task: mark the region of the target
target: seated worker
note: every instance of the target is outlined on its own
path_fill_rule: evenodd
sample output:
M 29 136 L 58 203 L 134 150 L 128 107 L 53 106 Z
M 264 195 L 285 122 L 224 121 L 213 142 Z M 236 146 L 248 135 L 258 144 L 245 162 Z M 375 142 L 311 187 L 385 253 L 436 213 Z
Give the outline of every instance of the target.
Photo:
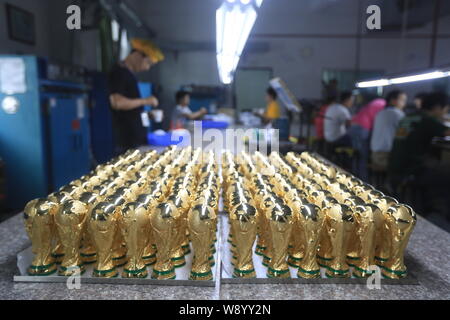
M 325 100 L 323 105 L 321 106 L 314 119 L 314 124 L 316 132 L 316 137 L 319 141 L 324 139 L 324 126 L 325 114 L 329 106 L 335 103 L 336 101 L 336 96 L 331 96 L 333 97 L 329 97 Z
M 270 124 L 275 120 L 280 118 L 281 116 L 281 108 L 277 101 L 278 96 L 276 91 L 273 88 L 269 87 L 266 91 L 266 98 L 267 106 L 264 113 L 262 114 L 255 112 L 254 114 L 259 117 L 262 121 L 264 125 L 268 125 Z
M 379 169 L 384 170 L 387 168 L 389 153 L 391 150 L 398 124 L 405 115 L 403 111 L 406 105 L 407 100 L 407 96 L 403 91 L 395 90 L 388 93 L 386 100 L 387 104 L 386 108 L 378 113 L 375 119 L 370 145 L 372 153 L 372 165 Z
M 187 124 L 187 121 L 192 120 L 199 120 L 203 118 L 208 112 L 206 108 L 202 108 L 196 112 L 192 112 L 189 107 L 190 103 L 190 96 L 189 92 L 183 91 L 178 91 L 175 96 L 176 102 L 177 104 L 173 113 L 172 120 L 173 118 L 171 127 L 174 129 L 186 128 Z
M 124 61 L 120 62 L 113 67 L 109 75 L 109 97 L 112 110 L 112 116 L 114 129 L 116 137 L 117 151 L 118 154 L 122 153 L 129 149 L 138 147 L 147 143 L 146 135 L 147 131 L 143 125 L 141 115 L 143 112 L 143 106 L 150 105 L 156 108 L 159 103 L 157 98 L 153 97 L 141 98 L 135 73 L 148 71 L 153 65 L 164 59 L 162 53 L 149 42 L 142 39 L 132 39 L 131 44 L 133 49 Z
M 394 186 L 407 176 L 414 175 L 418 184 L 422 187 L 423 191 L 428 193 L 423 199 L 428 199 L 432 196 L 439 195 L 447 200 L 447 218 L 450 219 L 450 167 L 440 164 L 439 155 L 432 147 L 432 139 L 435 137 L 441 137 L 450 136 L 450 128 L 444 125 L 442 121 L 449 110 L 450 101 L 448 95 L 444 93 L 431 93 L 424 97 L 421 110 L 413 114 L 406 116 L 400 123 L 396 134 L 393 148 L 389 158 L 388 172 Z
M 324 129 L 324 134 L 325 140 L 329 143 L 333 144 L 334 147 L 351 146 L 351 141 L 346 129 L 351 125 L 351 115 L 349 110 L 353 107 L 354 101 L 354 95 L 350 92 L 343 92 L 340 97 L 340 103 L 336 103 L 329 106 L 325 114 Z
M 408 115 L 414 113 L 415 113 L 421 109 L 421 107 L 423 100 L 427 93 L 421 92 L 414 96 L 413 102 L 406 106 L 404 110 L 405 114 Z
M 386 100 L 377 98 L 371 101 L 360 109 L 353 117 L 351 126 L 348 132 L 352 142 L 353 149 L 357 150 L 359 154 L 359 161 L 357 167 L 354 171 L 357 176 L 364 181 L 368 181 L 368 170 L 367 165 L 369 160 L 370 142 L 370 136 L 374 123 L 376 115 L 386 107 Z

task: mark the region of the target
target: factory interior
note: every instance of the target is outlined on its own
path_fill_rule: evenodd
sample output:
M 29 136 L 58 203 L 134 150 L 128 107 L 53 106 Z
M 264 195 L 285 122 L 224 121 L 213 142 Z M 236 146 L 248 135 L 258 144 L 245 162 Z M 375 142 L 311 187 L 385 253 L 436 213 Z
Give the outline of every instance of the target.
M 449 299 L 450 215 L 450 0 L 0 0 L 0 253 L 0 299 L 152 299 L 243 300 Z M 367 290 L 364 279 L 376 273 L 369 267 L 377 267 L 383 277 L 380 290 Z M 68 290 L 63 282 L 81 269 L 81 290 Z

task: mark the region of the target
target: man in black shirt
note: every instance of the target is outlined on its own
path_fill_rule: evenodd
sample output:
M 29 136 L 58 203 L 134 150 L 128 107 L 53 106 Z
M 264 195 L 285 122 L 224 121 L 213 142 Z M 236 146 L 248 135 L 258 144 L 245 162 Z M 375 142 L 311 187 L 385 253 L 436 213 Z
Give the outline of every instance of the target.
M 407 176 L 415 176 L 418 185 L 422 188 L 425 200 L 439 196 L 447 201 L 448 218 L 450 218 L 450 168 L 446 165 L 440 164 L 439 155 L 431 144 L 434 137 L 439 137 L 450 136 L 450 128 L 446 127 L 442 122 L 449 109 L 449 97 L 444 93 L 431 93 L 424 97 L 421 110 L 404 118 L 399 124 L 394 142 L 394 145 L 389 158 L 388 172 L 394 185 L 398 183 Z
M 141 113 L 143 112 L 143 106 L 146 105 L 157 107 L 159 103 L 157 99 L 153 96 L 145 98 L 141 98 L 138 87 L 138 83 L 135 73 L 147 71 L 155 64 L 163 59 L 162 54 L 147 41 L 138 39 L 131 39 L 133 50 L 124 60 L 113 67 L 109 75 L 109 80 L 110 100 L 112 109 L 113 123 L 115 129 L 118 152 L 122 153 L 129 149 L 138 147 L 146 144 L 146 130 L 142 123 Z

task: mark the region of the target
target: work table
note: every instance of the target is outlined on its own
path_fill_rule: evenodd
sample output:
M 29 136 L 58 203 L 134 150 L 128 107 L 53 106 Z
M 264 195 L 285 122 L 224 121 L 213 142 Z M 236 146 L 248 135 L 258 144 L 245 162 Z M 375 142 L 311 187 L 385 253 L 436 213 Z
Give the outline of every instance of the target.
M 315 300 L 326 299 L 432 299 L 450 299 L 450 234 L 419 216 L 415 229 L 412 233 L 405 258 L 405 262 L 408 268 L 417 279 L 418 284 L 410 285 L 382 285 L 380 290 L 370 290 L 364 285 L 342 284 L 224 284 L 215 287 L 188 287 L 172 286 L 81 284 L 81 290 L 68 290 L 65 283 L 13 283 L 13 276 L 19 273 L 16 254 L 31 245 L 24 228 L 21 213 L 0 224 L 0 299 L 138 299 L 150 300 L 155 299 L 193 299 L 197 300 L 232 299 L 240 300 L 251 299 L 281 299 L 286 300 L 311 299 Z

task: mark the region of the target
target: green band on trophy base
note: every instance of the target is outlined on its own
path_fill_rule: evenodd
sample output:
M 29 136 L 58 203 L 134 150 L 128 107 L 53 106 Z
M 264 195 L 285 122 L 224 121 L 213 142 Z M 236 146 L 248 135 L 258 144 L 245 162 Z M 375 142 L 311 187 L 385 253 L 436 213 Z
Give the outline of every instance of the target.
M 407 270 L 402 271 L 398 271 L 392 270 L 384 266 L 381 266 L 379 267 L 388 272 L 396 275 L 402 277 L 406 276 L 407 272 Z
M 326 269 L 333 273 L 342 274 L 348 274 L 350 270 L 349 269 L 343 270 L 337 270 L 332 268 L 328 266 L 325 266 Z
M 352 265 L 353 267 L 354 268 L 360 272 L 364 274 L 368 274 L 369 275 L 374 273 L 374 271 L 366 270 L 360 268 L 354 265 Z
M 129 270 L 124 268 L 123 270 L 125 273 L 134 275 L 146 272 L 148 270 L 145 267 L 144 268 L 136 270 Z M 146 278 L 148 274 L 147 273 L 144 275 L 140 275 L 140 278 Z
M 158 275 L 165 275 L 169 274 L 174 273 L 175 269 L 173 267 L 173 269 L 166 271 L 159 271 L 155 269 L 153 269 L 153 273 L 157 274 Z
M 54 270 L 46 271 L 48 272 L 32 273 L 28 272 L 26 273 L 30 276 L 41 276 L 43 277 L 50 276 L 58 271 L 56 268 Z
M 36 266 L 32 265 L 31 264 L 29 268 L 36 270 L 48 269 L 49 268 L 53 266 L 54 266 L 55 263 L 49 263 L 51 264 L 40 266 Z
M 384 262 L 388 261 L 388 258 L 383 258 L 375 256 L 375 258 L 374 256 L 375 260 L 381 261 Z
M 235 268 L 234 267 L 234 272 L 244 274 L 248 274 L 254 272 L 256 271 L 254 269 L 246 270 L 242 270 Z
M 115 278 L 116 276 L 117 278 L 118 274 L 115 267 L 111 268 L 113 269 L 105 270 L 100 270 L 94 269 L 94 274 L 101 275 L 99 276 L 104 275 L 105 275 L 109 273 L 116 272 L 117 273 L 114 276 Z
M 327 261 L 331 261 L 334 259 L 332 258 L 326 258 L 319 255 L 316 255 L 317 258 L 321 260 Z
M 316 274 L 320 273 L 320 269 L 316 270 L 314 270 L 308 271 L 300 267 L 299 268 L 299 272 L 305 273 L 308 274 Z
M 83 257 L 91 257 L 96 256 L 96 253 L 88 254 L 80 253 L 80 256 Z

